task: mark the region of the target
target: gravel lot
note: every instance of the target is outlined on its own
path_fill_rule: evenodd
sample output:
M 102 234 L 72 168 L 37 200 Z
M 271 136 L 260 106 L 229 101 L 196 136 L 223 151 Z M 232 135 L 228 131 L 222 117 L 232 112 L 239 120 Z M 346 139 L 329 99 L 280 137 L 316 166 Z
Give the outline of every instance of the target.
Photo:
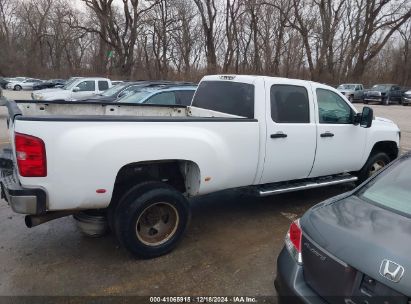
M 71 217 L 56 220 L 28 230 L 24 224 L 24 216 L 13 213 L 3 200 L 0 204 L 0 295 L 95 295 L 99 296 L 114 295 L 224 295 L 275 296 L 273 281 L 276 269 L 276 258 L 283 245 L 283 239 L 291 220 L 303 214 L 309 207 L 329 197 L 351 189 L 352 185 L 345 185 L 281 195 L 262 199 L 237 195 L 234 191 L 210 195 L 192 200 L 193 214 L 191 223 L 183 240 L 175 251 L 168 255 L 152 260 L 135 260 L 123 249 L 119 247 L 113 235 L 98 239 L 92 239 L 82 236 Z M 411 150 L 411 107 L 396 106 L 373 106 L 376 116 L 386 117 L 396 122 L 402 130 L 402 151 Z M 5 125 L 5 109 L 1 106 L 0 115 L 0 144 L 4 145 L 8 141 Z M 14 92 L 6 91 L 5 95 L 10 98 L 19 99 L 29 98 L 29 92 Z M 363 106 L 357 103 L 358 109 Z

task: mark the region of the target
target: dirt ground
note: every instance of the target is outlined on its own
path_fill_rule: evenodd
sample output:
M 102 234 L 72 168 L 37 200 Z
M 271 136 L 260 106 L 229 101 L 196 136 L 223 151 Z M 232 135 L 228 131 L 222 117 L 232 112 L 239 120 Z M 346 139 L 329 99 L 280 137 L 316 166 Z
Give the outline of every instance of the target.
M 117 242 L 112 235 L 97 239 L 84 237 L 77 228 L 73 219 L 69 217 L 53 221 L 31 229 L 25 228 L 23 215 L 14 214 L 4 201 L 0 201 L 0 296 L 15 295 L 79 296 L 136 295 L 154 296 L 165 295 L 207 295 L 275 296 L 273 282 L 276 271 L 276 258 L 283 245 L 284 236 L 292 219 L 299 217 L 311 206 L 333 195 L 352 189 L 352 185 L 343 185 L 264 198 L 258 198 L 240 195 L 233 191 L 210 195 L 192 200 L 193 216 L 186 234 L 179 246 L 171 254 L 152 260 L 137 260 L 132 258 Z M 382 106 L 373 106 L 376 115 L 394 120 L 402 129 L 402 150 L 411 150 L 411 107 L 395 106 L 386 107 Z M 4 116 L 8 113 L 0 106 L 0 145 L 6 145 L 8 140 Z M 29 92 L 20 93 L 5 91 L 6 97 L 18 99 L 29 98 Z

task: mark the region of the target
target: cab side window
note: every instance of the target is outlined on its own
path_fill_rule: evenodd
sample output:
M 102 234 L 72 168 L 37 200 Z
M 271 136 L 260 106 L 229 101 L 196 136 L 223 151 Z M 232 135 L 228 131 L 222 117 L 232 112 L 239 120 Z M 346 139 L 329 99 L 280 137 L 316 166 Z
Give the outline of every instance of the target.
M 80 92 L 89 91 L 95 91 L 95 81 L 84 81 L 77 85 L 77 88 L 78 86 Z
M 337 94 L 333 92 L 326 89 L 316 89 L 319 112 L 319 122 L 323 124 L 351 124 L 353 119 L 354 112 L 344 100 Z
M 175 92 L 177 99 L 176 103 L 179 105 L 189 106 L 191 105 L 191 101 L 193 97 L 195 91 L 193 90 L 178 90 L 180 91 L 175 91 Z
M 159 93 L 151 97 L 143 103 L 151 104 L 170 105 L 174 105 L 176 104 L 176 100 L 174 92 L 162 92 L 164 93 Z
M 273 85 L 270 92 L 271 114 L 272 120 L 277 123 L 310 123 L 309 108 L 309 102 L 307 90 L 303 87 L 291 85 Z

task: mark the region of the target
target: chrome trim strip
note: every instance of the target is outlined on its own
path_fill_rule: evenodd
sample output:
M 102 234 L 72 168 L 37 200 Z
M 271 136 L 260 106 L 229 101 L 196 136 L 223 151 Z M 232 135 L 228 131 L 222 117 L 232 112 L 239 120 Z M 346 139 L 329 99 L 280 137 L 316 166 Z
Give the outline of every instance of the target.
M 276 189 L 272 190 L 260 190 L 259 193 L 260 196 L 265 196 L 277 194 L 290 192 L 309 189 L 317 188 L 325 186 L 329 186 L 334 185 L 351 182 L 354 182 L 358 180 L 358 178 L 354 176 L 349 176 L 351 177 L 346 177 L 335 179 L 330 181 L 322 182 L 309 182 L 305 184 L 300 186 L 280 187 Z

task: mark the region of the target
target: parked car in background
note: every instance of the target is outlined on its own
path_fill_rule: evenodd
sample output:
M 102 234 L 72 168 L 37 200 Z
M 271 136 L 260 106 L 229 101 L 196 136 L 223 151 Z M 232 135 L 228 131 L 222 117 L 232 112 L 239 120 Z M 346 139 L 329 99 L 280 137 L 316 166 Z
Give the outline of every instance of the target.
M 163 105 L 180 105 L 189 106 L 197 87 L 196 85 L 182 85 L 178 86 L 174 85 L 159 85 L 157 86 L 149 86 L 141 88 L 140 90 L 132 94 L 125 95 L 125 96 L 117 100 L 117 102 L 122 103 L 154 104 Z
M 350 102 L 359 101 L 363 102 L 364 96 L 364 88 L 362 84 L 342 84 L 337 87 L 337 89 L 344 95 L 345 95 Z
M 128 94 L 133 93 L 141 89 L 142 87 L 151 85 L 157 82 L 143 81 L 139 82 L 123 82 L 114 86 L 107 90 L 101 93 L 94 96 L 84 98 L 78 100 L 80 101 L 103 102 L 112 102 Z
M 408 90 L 404 92 L 402 96 L 402 102 L 403 106 L 408 106 L 411 102 L 411 90 Z
M 6 86 L 7 89 L 11 89 L 16 91 L 25 90 L 33 90 L 33 87 L 34 85 L 42 82 L 42 80 L 38 79 L 31 78 L 27 78 L 27 79 L 21 81 L 15 80 L 10 81 Z
M 39 90 L 51 88 L 60 87 L 64 86 L 64 85 L 66 82 L 66 80 L 62 79 L 51 79 L 53 80 L 49 80 L 34 84 L 33 86 L 33 90 Z
M 0 80 L 0 87 L 4 89 L 6 89 L 6 85 L 10 82 L 10 79 L 9 78 L 5 78 L 1 77 Z
M 352 191 L 327 200 L 313 207 L 300 219 L 293 222 L 285 239 L 285 245 L 277 260 L 277 276 L 275 282 L 276 289 L 285 302 L 290 298 L 300 303 L 408 303 L 411 296 L 411 220 L 411 174 L 411 154 L 408 153 L 362 185 Z
M 388 105 L 395 102 L 400 104 L 402 101 L 402 97 L 403 91 L 399 85 L 391 84 L 376 84 L 372 88 L 364 93 L 364 103 L 367 104 L 370 102 L 377 102 L 384 105 Z
M 74 78 L 67 82 L 65 86 L 61 88 L 48 89 L 37 91 L 32 94 L 32 99 L 37 100 L 43 100 L 50 101 L 54 100 L 65 101 L 72 101 L 83 98 L 95 95 L 103 92 L 108 89 L 112 86 L 110 80 L 106 78 L 94 77 L 85 77 L 83 78 Z

